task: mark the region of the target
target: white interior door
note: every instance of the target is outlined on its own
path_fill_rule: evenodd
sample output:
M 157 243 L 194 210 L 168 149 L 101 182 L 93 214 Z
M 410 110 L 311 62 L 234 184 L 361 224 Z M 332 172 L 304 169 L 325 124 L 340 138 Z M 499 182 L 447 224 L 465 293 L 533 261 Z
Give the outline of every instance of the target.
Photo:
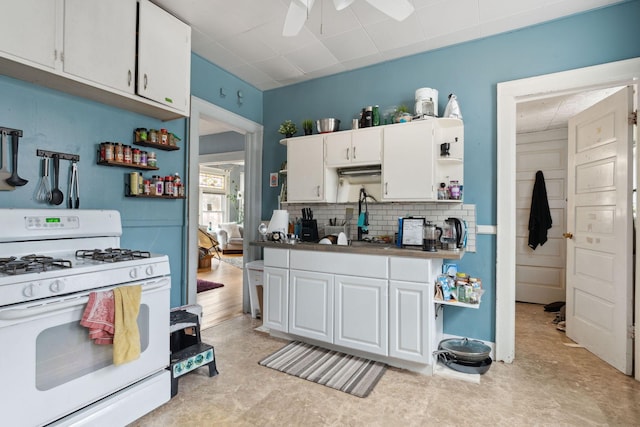
M 566 293 L 565 281 L 566 245 L 562 236 L 566 226 L 566 186 L 567 164 L 567 129 L 557 129 L 553 130 L 517 135 L 516 167 L 516 301 L 545 304 L 557 301 L 565 301 Z M 534 250 L 528 246 L 529 232 L 528 228 L 533 188 L 537 170 L 543 171 L 548 201 L 552 219 L 552 228 L 547 231 L 548 241 Z
M 566 326 L 567 336 L 625 374 L 632 374 L 632 341 L 629 330 L 632 324 L 633 267 L 632 244 L 632 128 L 628 121 L 633 105 L 631 87 L 627 87 L 569 120 L 568 165 L 568 207 L 567 252 L 567 293 Z

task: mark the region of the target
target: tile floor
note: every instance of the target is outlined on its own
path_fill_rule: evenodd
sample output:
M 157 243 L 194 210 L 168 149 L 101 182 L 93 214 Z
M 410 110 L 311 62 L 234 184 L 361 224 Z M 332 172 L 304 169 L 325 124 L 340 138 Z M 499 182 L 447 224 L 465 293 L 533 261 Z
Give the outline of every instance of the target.
M 253 330 L 261 323 L 245 314 L 203 331 L 203 341 L 214 345 L 220 374 L 209 379 L 207 369 L 203 368 L 180 379 L 178 395 L 166 404 L 132 424 L 136 427 L 163 426 L 432 426 L 640 426 L 640 383 L 620 373 L 584 349 L 565 346 L 563 342 L 571 342 L 553 325 L 554 313 L 544 313 L 542 305 L 516 304 L 516 359 L 513 364 L 494 363 L 478 384 L 436 376 L 428 377 L 393 368 L 388 369 L 371 394 L 362 399 L 257 365 L 259 360 L 283 346 L 285 342 Z

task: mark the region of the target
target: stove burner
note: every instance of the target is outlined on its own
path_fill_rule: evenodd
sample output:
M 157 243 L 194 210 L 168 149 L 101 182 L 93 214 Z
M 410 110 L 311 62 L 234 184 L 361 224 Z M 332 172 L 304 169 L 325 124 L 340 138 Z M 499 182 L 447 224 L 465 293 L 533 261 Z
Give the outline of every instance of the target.
M 80 250 L 76 251 L 76 258 L 86 258 L 106 262 L 115 262 L 128 261 L 143 258 L 150 258 L 150 252 L 135 250 L 115 248 L 110 248 L 103 250 L 98 249 L 88 250 Z
M 71 268 L 72 264 L 71 261 L 47 256 L 31 254 L 32 255 L 26 255 L 18 259 L 16 257 L 0 258 L 0 273 L 12 275 L 22 274 L 36 272 L 42 272 L 52 270 L 58 268 Z

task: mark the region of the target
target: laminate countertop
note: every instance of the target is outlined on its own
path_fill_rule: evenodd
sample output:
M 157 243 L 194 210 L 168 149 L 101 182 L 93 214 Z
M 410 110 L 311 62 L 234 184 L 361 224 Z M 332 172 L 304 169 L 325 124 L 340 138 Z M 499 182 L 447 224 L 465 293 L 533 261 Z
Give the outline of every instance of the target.
M 328 252 L 392 256 L 401 257 L 431 259 L 435 258 L 457 260 L 462 259 L 465 250 L 452 251 L 448 250 L 439 250 L 435 252 L 422 251 L 421 249 L 405 248 L 399 248 L 392 244 L 376 243 L 372 243 L 361 241 L 353 241 L 351 245 L 345 245 L 323 244 L 307 242 L 297 242 L 294 244 L 269 241 L 252 241 L 249 245 L 267 248 Z

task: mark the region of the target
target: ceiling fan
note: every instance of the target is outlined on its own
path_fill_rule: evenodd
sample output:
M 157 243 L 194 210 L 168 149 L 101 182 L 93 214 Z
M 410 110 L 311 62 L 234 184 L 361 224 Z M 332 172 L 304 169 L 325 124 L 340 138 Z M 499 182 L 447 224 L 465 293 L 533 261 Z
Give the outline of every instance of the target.
M 315 0 L 291 0 L 285 20 L 283 31 L 283 36 L 293 36 L 297 35 L 304 25 L 310 11 L 313 6 Z M 415 9 L 409 0 L 365 0 L 370 4 L 381 12 L 398 21 L 402 21 L 408 17 Z M 336 10 L 340 11 L 351 5 L 356 0 L 333 0 Z

